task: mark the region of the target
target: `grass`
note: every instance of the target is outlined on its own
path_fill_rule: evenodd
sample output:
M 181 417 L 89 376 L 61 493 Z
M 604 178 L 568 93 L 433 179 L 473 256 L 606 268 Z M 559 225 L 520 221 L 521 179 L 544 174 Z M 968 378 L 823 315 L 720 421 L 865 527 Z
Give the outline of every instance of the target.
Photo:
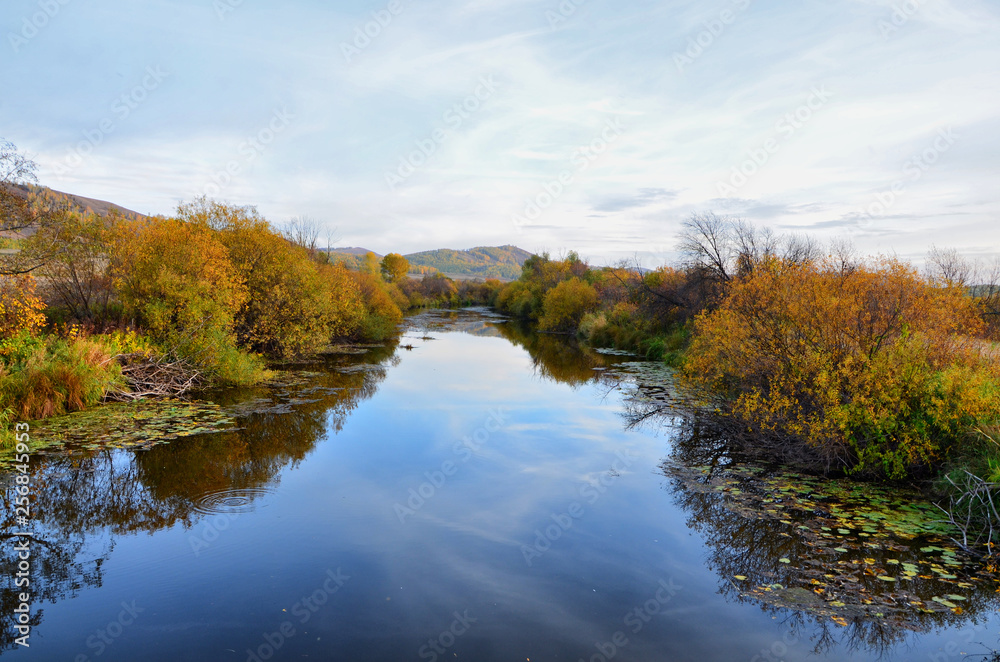
M 85 409 L 100 402 L 105 392 L 121 380 L 120 368 L 102 344 L 91 339 L 79 338 L 64 339 L 52 336 L 40 338 L 23 333 L 5 341 L 0 349 L 3 362 L 0 366 L 0 406 L 8 423 L 14 417 L 21 421 L 34 420 Z

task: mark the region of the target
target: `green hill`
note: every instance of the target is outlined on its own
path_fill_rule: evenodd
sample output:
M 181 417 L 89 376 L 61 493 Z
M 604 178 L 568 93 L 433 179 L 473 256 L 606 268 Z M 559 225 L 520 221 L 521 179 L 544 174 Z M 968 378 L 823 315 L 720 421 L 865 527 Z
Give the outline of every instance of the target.
M 498 278 L 508 280 L 516 279 L 520 276 L 523 263 L 532 254 L 515 246 L 507 245 L 499 247 L 478 247 L 465 250 L 439 249 L 404 255 L 413 267 L 432 267 L 447 275 L 466 276 L 482 278 Z

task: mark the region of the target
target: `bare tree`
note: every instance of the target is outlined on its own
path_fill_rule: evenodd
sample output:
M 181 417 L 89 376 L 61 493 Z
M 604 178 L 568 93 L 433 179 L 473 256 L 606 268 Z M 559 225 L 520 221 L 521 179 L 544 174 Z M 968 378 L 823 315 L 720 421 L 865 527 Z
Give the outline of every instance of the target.
M 37 181 L 35 174 L 37 164 L 19 151 L 13 143 L 0 139 L 0 232 L 15 233 L 30 228 L 34 221 L 28 201 L 29 190 L 27 186 Z
M 726 217 L 720 217 L 711 212 L 701 214 L 694 214 L 682 224 L 679 249 L 684 256 L 689 269 L 694 269 L 708 272 L 721 282 L 728 282 L 734 274 L 734 263 L 736 259 L 736 225 L 742 222 Z
M 930 251 L 927 261 L 927 269 L 931 278 L 938 283 L 950 287 L 965 287 L 974 284 L 973 281 L 977 274 L 977 265 L 972 261 L 964 257 L 955 248 L 943 249 L 933 246 Z
M 304 248 L 311 253 L 316 251 L 319 237 L 321 233 L 321 224 L 316 220 L 307 216 L 298 216 L 293 218 L 281 228 L 281 234 L 291 243 Z

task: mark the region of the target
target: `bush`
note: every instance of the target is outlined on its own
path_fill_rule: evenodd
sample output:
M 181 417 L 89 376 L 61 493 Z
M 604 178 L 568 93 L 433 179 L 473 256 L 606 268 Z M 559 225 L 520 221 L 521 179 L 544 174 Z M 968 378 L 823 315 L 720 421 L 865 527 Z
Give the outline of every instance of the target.
M 500 311 L 525 320 L 534 318 L 536 310 L 540 309 L 540 303 L 528 283 L 521 281 L 514 281 L 506 286 L 499 294 L 497 300 L 497 307 Z
M 996 366 L 982 356 L 974 337 L 983 327 L 972 299 L 958 288 L 932 286 L 907 265 L 887 259 L 871 264 L 763 262 L 748 275 L 733 280 L 717 311 L 700 316 L 684 368 L 688 380 L 731 398 L 727 411 L 757 438 L 780 438 L 782 444 L 805 444 L 827 465 L 896 478 L 940 464 L 960 450 L 973 425 L 1000 418 L 999 377 Z
M 252 207 L 240 207 L 201 199 L 178 208 L 181 219 L 212 231 L 225 247 L 236 278 L 245 287 L 246 295 L 240 302 L 233 315 L 233 329 L 238 347 L 278 358 L 294 357 L 315 352 L 330 341 L 331 299 L 328 282 L 321 276 L 321 267 L 311 257 L 307 249 L 291 243 L 279 233 Z

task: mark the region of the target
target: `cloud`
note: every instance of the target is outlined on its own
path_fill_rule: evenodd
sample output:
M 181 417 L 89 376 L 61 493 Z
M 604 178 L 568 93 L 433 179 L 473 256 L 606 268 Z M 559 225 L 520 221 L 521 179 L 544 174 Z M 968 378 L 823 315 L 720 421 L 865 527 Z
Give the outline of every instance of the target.
M 6 42 L 0 86 L 19 92 L 0 99 L 0 124 L 6 137 L 36 156 L 44 184 L 144 211 L 168 214 L 235 158 L 242 167 L 220 196 L 242 204 L 255 204 L 275 222 L 303 213 L 323 220 L 353 243 L 402 253 L 451 245 L 518 244 L 531 250 L 555 246 L 625 258 L 672 234 L 689 213 L 712 210 L 779 227 L 810 229 L 826 237 L 851 230 L 851 218 L 899 179 L 945 126 L 960 138 L 901 193 L 875 230 L 857 235 L 860 250 L 917 251 L 920 245 L 962 243 L 1000 252 L 1000 164 L 994 156 L 1000 145 L 1000 49 L 997 8 L 979 0 L 926 0 L 912 17 L 883 37 L 878 22 L 892 16 L 894 0 L 856 1 L 848 5 L 750 4 L 679 71 L 672 56 L 685 51 L 721 9 L 691 2 L 584 3 L 553 30 L 544 13 L 559 3 L 529 0 L 443 0 L 432 7 L 410 2 L 349 63 L 342 51 L 370 21 L 379 4 L 288 0 L 279 12 L 270 6 L 244 2 L 221 20 L 204 0 L 142 4 L 108 0 L 99 5 L 70 3 L 16 53 Z M 171 74 L 70 172 L 57 175 L 56 167 L 112 110 L 114 102 L 139 83 L 147 66 L 161 66 Z M 542 187 L 569 168 L 575 179 L 534 224 L 518 233 L 511 220 Z M 390 191 L 384 175 L 439 129 L 448 136 L 402 186 Z M 276 107 L 284 105 L 296 117 L 253 161 L 240 151 L 247 138 L 260 132 Z M 454 128 L 444 114 L 473 93 L 483 75 L 497 80 L 497 93 Z M 575 159 L 599 137 L 606 122 L 619 119 L 624 128 L 621 138 L 578 171 Z M 731 197 L 721 197 L 718 186 L 749 161 L 754 174 Z M 18 26 L 33 3 L 0 3 L 0 24 Z M 817 85 L 833 92 L 829 102 L 798 119 Z M 764 161 L 759 150 L 771 139 L 780 144 Z
M 641 188 L 633 195 L 625 197 L 611 197 L 593 206 L 595 210 L 603 212 L 614 212 L 648 206 L 660 202 L 669 202 L 677 198 L 678 192 L 660 188 Z

